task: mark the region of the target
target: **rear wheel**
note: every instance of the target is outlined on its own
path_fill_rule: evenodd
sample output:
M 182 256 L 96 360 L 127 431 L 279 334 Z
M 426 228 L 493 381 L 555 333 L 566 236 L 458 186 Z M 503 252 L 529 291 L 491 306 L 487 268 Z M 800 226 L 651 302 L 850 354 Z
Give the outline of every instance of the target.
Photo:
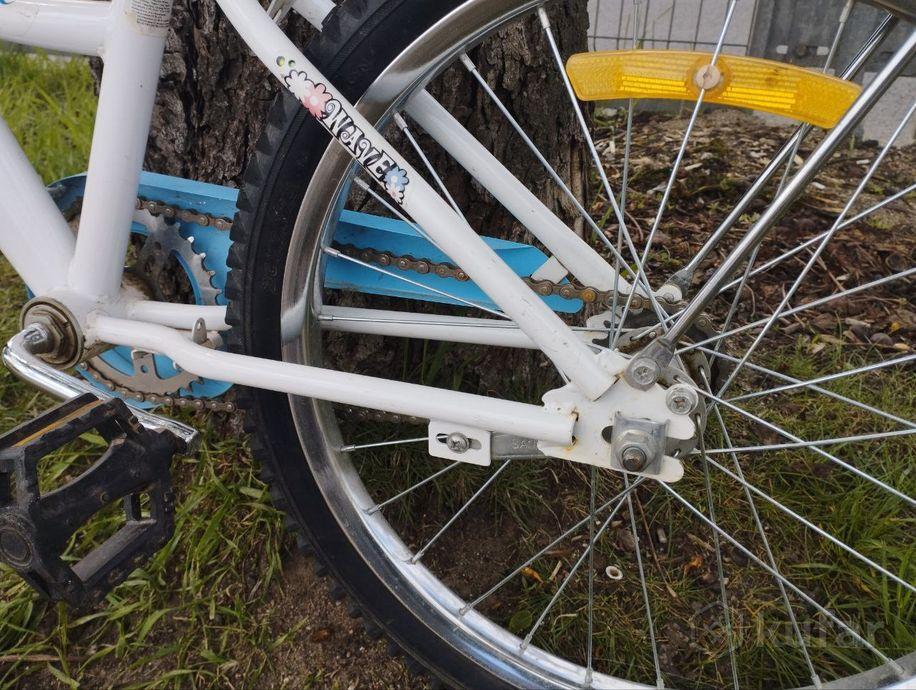
M 890 232 L 899 246 L 916 247 L 898 191 L 912 184 L 913 153 L 871 151 L 830 175 L 830 208 L 853 200 L 871 212 L 851 223 L 798 205 L 779 240 L 760 253 L 709 313 L 710 332 L 683 345 L 697 356 L 693 374 L 709 387 L 704 452 L 685 456 L 686 477 L 672 488 L 558 460 L 508 460 L 480 469 L 430 458 L 424 451 L 425 421 L 398 419 L 257 390 L 244 393 L 252 442 L 278 503 L 301 536 L 368 617 L 437 677 L 463 687 L 618 687 L 624 682 L 687 686 L 791 686 L 845 679 L 848 686 L 880 686 L 913 674 L 913 464 L 913 371 L 905 304 L 913 273 L 874 242 Z M 377 310 L 447 318 L 469 312 L 458 303 L 476 300 L 453 277 L 442 280 L 458 299 L 442 302 L 348 293 L 335 284 L 320 248 L 348 249 L 339 214 L 344 208 L 392 217 L 391 209 L 353 183 L 358 173 L 298 103 L 286 96 L 275 107 L 240 197 L 228 289 L 233 350 L 253 355 L 534 402 L 564 383 L 538 352 L 388 338 L 367 327 L 398 320 Z M 594 245 L 613 263 L 613 247 L 630 259 L 607 192 L 612 180 L 631 221 L 641 266 L 656 288 L 687 264 L 741 195 L 728 184 L 729 155 L 721 133 L 736 129 L 761 156 L 775 147 L 749 138 L 762 128 L 726 120 L 708 141 L 705 122 L 640 117 L 625 106 L 619 114 L 595 113 L 588 134 L 608 179 L 591 172 L 592 203 L 572 189 Z M 323 73 L 382 128 L 414 93 L 483 41 L 493 51 L 492 31 L 528 20 L 534 49 L 552 50 L 532 15 L 539 3 L 521 0 L 343 2 L 310 52 Z M 659 326 L 651 308 L 615 294 L 603 308 L 609 344 L 620 347 Z M 453 161 L 439 155 L 432 170 L 400 139 L 418 166 L 456 195 L 471 184 Z M 525 234 L 506 214 L 494 211 L 480 234 L 518 240 Z M 865 172 L 878 156 L 886 158 L 881 190 L 837 179 Z M 281 321 L 299 302 L 308 305 L 302 325 L 291 334 Z M 387 264 L 382 252 L 355 252 L 364 272 Z M 413 255 L 411 280 L 439 269 Z M 570 320 L 578 326 L 602 309 L 579 306 Z M 566 93 L 558 69 L 543 84 Z M 886 305 L 882 316 L 862 306 L 862 297 Z M 829 243 L 813 258 L 821 233 L 833 230 Z M 480 84 L 474 98 L 497 97 Z M 797 308 L 781 302 L 797 293 Z

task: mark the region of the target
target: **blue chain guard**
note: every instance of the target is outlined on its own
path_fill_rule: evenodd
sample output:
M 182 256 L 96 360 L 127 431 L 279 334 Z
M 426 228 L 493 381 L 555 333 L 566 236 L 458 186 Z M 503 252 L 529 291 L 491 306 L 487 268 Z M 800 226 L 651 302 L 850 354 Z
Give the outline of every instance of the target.
M 397 220 L 344 210 L 333 238 L 336 244 L 425 259 L 435 263 L 450 262 L 449 258 L 416 231 L 410 224 Z M 141 176 L 138 197 L 229 220 L 235 218 L 238 189 L 145 172 Z M 329 258 L 325 278 L 325 288 L 463 306 L 463 302 L 439 295 L 343 259 Z M 214 272 L 211 284 L 221 292 L 217 302 L 226 305 L 224 293 L 228 272 L 227 259 L 231 243 L 228 232 L 190 222 L 181 221 L 179 231 L 184 238 L 194 237 L 194 251 L 205 254 L 204 267 Z M 520 277 L 529 277 L 549 259 L 544 253 L 532 246 L 484 236 L 484 240 Z M 411 272 L 410 280 L 491 309 L 499 309 L 474 282 Z M 78 175 L 57 182 L 50 186 L 51 192 L 61 210 L 70 209 L 84 194 L 86 175 Z M 204 379 L 179 392 L 182 396 L 208 399 L 222 396 L 233 384 L 208 379 Z M 130 347 L 117 347 L 101 355 L 106 363 L 127 375 L 134 373 Z M 576 313 L 584 307 L 581 301 L 552 296 L 543 299 L 555 312 Z M 157 354 L 155 361 L 159 376 L 168 377 L 178 373 L 171 359 Z M 103 387 L 88 371 L 78 369 L 80 374 L 98 387 Z M 147 234 L 143 224 L 133 223 L 132 233 Z M 149 408 L 155 405 L 130 401 L 134 406 Z M 197 302 L 201 300 L 198 288 L 191 279 Z

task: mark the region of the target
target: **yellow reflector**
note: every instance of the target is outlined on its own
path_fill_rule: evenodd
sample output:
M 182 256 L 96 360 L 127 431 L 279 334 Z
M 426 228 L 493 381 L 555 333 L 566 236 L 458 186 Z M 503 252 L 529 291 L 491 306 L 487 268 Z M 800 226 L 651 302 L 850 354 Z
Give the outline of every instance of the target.
M 825 128 L 833 128 L 862 91 L 857 84 L 791 65 L 763 59 L 721 54 L 716 65 L 722 76 L 716 85 L 707 91 L 703 101 L 773 113 Z M 578 97 L 584 101 L 627 99 L 669 99 L 695 101 L 700 93 L 696 75 L 711 63 L 712 54 L 684 51 L 627 50 L 576 54 L 568 60 L 567 71 Z

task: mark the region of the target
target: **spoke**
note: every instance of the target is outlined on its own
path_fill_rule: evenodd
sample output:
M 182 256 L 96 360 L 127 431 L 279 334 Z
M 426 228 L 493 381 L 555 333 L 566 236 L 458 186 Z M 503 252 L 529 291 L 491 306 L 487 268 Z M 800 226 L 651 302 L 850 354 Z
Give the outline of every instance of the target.
M 409 225 L 422 237 L 438 248 L 438 246 L 426 232 L 422 228 L 389 202 L 364 180 L 360 178 L 355 178 L 354 181 L 360 188 L 371 196 L 396 217 Z
M 828 296 L 792 308 L 782 312 L 779 318 L 784 319 L 800 312 L 821 306 L 835 300 L 882 286 L 894 281 L 908 278 L 916 274 L 916 267 L 914 267 L 870 282 L 856 287 L 846 289 Z M 699 342 L 686 345 L 677 350 L 677 354 L 683 354 L 690 351 L 749 330 L 753 330 L 766 324 L 769 318 L 763 318 L 756 321 L 716 335 Z
M 449 203 L 458 215 L 467 223 L 464 215 L 445 185 L 443 181 L 411 132 L 408 125 L 404 119 L 399 113 L 395 113 L 394 116 L 395 123 L 416 152 Z
M 859 401 L 842 395 L 831 390 L 822 388 L 818 386 L 812 386 L 811 390 L 826 396 L 903 425 L 916 430 L 916 422 L 905 419 Z M 791 383 L 801 383 L 801 381 L 792 377 L 756 364 L 749 362 L 745 366 L 750 369 L 774 378 Z M 698 350 L 714 357 L 737 363 L 740 359 L 702 347 Z
M 462 464 L 461 462 L 455 462 L 414 485 L 381 503 L 377 504 L 366 512 L 371 515 L 376 513 L 391 504 L 397 501 L 411 493 L 417 489 L 435 480 L 454 469 Z
M 750 393 L 727 399 L 733 402 L 737 402 L 796 389 L 809 388 L 824 383 L 903 364 L 916 360 L 916 354 L 913 354 L 864 366 L 854 369 L 840 372 L 805 381 Z
M 768 261 L 753 269 L 749 276 L 751 278 L 765 272 L 809 248 L 825 238 L 829 231 L 824 231 L 783 254 Z M 847 228 L 888 205 L 916 191 L 916 182 L 903 190 L 879 202 L 842 223 L 838 230 L 842 230 Z M 734 288 L 740 283 L 741 279 L 737 278 L 722 288 L 722 293 Z
M 632 150 L 632 145 L 635 104 L 634 99 L 629 99 L 627 109 L 626 135 L 623 167 L 622 172 L 619 206 L 623 213 L 626 214 L 626 208 Z M 609 342 L 611 349 L 615 349 L 619 339 L 617 335 L 618 329 L 615 323 L 618 314 L 619 300 L 619 291 L 614 291 L 611 308 L 611 316 L 609 324 Z M 640 4 L 640 0 L 634 0 L 632 14 L 634 22 L 633 29 L 633 50 L 637 49 L 639 44 L 638 33 Z M 618 225 L 615 260 L 615 270 L 619 272 L 621 259 L 617 257 L 622 254 L 623 244 L 623 226 Z
M 655 238 L 667 209 L 671 194 L 683 161 L 691 137 L 706 96 L 707 90 L 703 87 L 699 93 L 678 152 L 676 156 L 655 218 L 649 233 L 645 248 L 639 262 L 640 266 L 646 266 Z M 720 56 L 727 32 L 732 20 L 738 0 L 730 0 L 720 34 L 709 64 L 709 68 L 714 68 Z M 618 328 L 618 332 L 622 332 L 622 327 L 631 308 L 633 293 L 631 293 L 626 302 Z M 668 329 L 663 322 L 663 328 Z
M 793 442 L 806 444 L 805 448 L 840 466 L 856 475 L 896 496 L 910 505 L 916 508 L 916 500 L 891 486 L 848 463 L 796 436 L 788 431 L 757 416 L 731 403 L 701 389 L 697 389 L 700 394 L 708 398 L 717 404 L 725 407 L 771 430 Z
M 512 463 L 513 459 L 509 459 L 497 470 L 486 481 L 462 506 L 432 538 L 418 551 L 414 555 L 409 561 L 412 565 L 419 562 L 425 554 L 438 540 L 460 517 L 499 477 Z
M 591 685 L 593 670 L 594 624 L 594 550 L 589 548 L 588 579 L 587 630 L 587 656 L 586 687 Z M 595 528 L 597 467 L 591 465 L 590 472 L 589 537 L 589 544 L 594 541 Z M 629 482 L 624 474 L 625 481 Z M 627 499 L 631 499 L 628 494 Z
M 366 449 L 402 445 L 425 442 L 429 441 L 428 437 L 418 438 L 401 440 L 397 440 L 358 445 L 347 445 L 343 446 L 338 450 L 348 453 Z
M 627 196 L 629 180 L 630 166 L 632 151 L 632 138 L 634 117 L 635 103 L 634 99 L 628 99 L 624 159 L 622 170 L 619 206 L 625 214 L 626 208 Z M 633 14 L 635 18 L 633 42 L 633 49 L 637 49 L 638 45 L 637 29 L 640 5 L 639 0 L 634 0 Z
M 765 337 L 774 324 L 780 319 L 783 312 L 836 233 L 844 220 L 891 149 L 891 147 L 916 111 L 916 101 L 914 101 L 885 146 L 870 167 L 826 236 L 817 247 L 811 257 L 760 332 L 756 337 L 754 341 L 718 392 L 719 397 L 723 395 L 733 383 L 747 361 Z
M 916 586 L 891 572 L 841 540 L 835 537 L 800 515 L 746 480 L 732 472 L 712 459 L 707 457 L 708 462 L 750 491 L 825 539 L 842 549 L 854 557 L 910 591 L 916 594 Z M 741 448 L 736 448 L 735 452 L 740 452 Z
M 593 162 L 601 180 L 605 193 L 616 217 L 620 231 L 636 264 L 637 282 L 641 283 L 663 329 L 667 330 L 665 323 L 667 316 L 660 306 L 652 290 L 650 282 L 639 259 L 639 254 L 626 227 L 624 216 L 612 189 L 602 162 L 589 130 L 588 125 L 564 66 L 563 60 L 553 33 L 550 20 L 542 6 L 538 11 L 541 23 L 554 57 L 555 63 L 564 83 L 571 104 L 590 152 Z M 616 249 L 602 231 L 599 235 L 611 250 L 616 253 Z M 630 294 L 631 298 L 636 292 L 635 288 Z
M 656 676 L 656 688 L 664 688 L 664 681 L 661 670 L 660 661 L 651 606 L 649 597 L 648 588 L 641 552 L 641 540 L 638 534 L 634 508 L 631 494 L 627 494 L 628 509 L 630 516 L 631 529 L 635 542 L 637 562 L 645 611 L 647 620 Z M 630 484 L 628 474 L 623 473 L 625 487 L 629 490 Z
M 422 289 L 494 315 L 502 319 L 509 320 L 509 317 L 501 312 L 497 311 L 476 303 L 426 285 L 356 258 L 348 256 L 337 250 L 331 247 L 326 247 L 323 251 L 330 256 L 344 260 L 385 275 Z
M 908 195 L 916 190 L 916 182 L 908 187 L 881 201 L 868 208 L 845 222 L 841 225 L 841 229 L 848 227 L 888 205 Z
M 543 155 L 536 145 L 515 117 L 489 85 L 481 74 L 472 60 L 466 54 L 461 57 L 462 63 L 497 107 L 556 184 L 575 207 L 580 216 L 591 228 L 594 234 L 605 244 L 615 257 L 615 261 L 623 262 L 623 268 L 636 282 L 640 280 L 639 275 L 630 268 L 623 259 L 620 248 L 615 248 L 609 241 L 592 217 L 569 187 Z M 617 276 L 621 275 L 618 268 Z
M 743 446 L 706 450 L 707 455 L 731 454 L 732 452 L 741 453 L 754 453 L 835 445 L 841 445 L 909 436 L 916 434 L 916 429 L 906 429 L 887 432 L 882 432 L 802 442 L 752 446 Z
M 710 521 L 705 515 L 691 504 L 672 488 L 663 482 L 658 482 L 659 486 L 670 494 L 699 519 L 716 531 L 724 538 L 740 550 L 750 559 L 773 576 L 781 581 L 805 601 L 842 628 L 861 644 L 867 648 L 885 663 L 891 666 L 900 677 L 904 677 L 904 671 L 896 662 L 885 655 L 829 610 L 825 608 L 773 568 L 765 563 L 733 537 Z
M 713 250 L 747 211 L 751 204 L 760 194 L 768 183 L 786 161 L 796 142 L 804 140 L 813 128 L 810 124 L 802 124 L 783 146 L 724 220 L 696 253 L 686 266 L 675 274 L 688 287 L 691 279 L 702 263 L 706 260 Z M 840 76 L 844 79 L 853 79 L 877 50 L 899 22 L 893 14 L 889 13 L 859 50 Z
M 761 244 L 754 248 L 738 286 L 722 329 L 724 331 L 729 330 L 742 300 L 744 288 L 752 274 L 760 251 L 763 245 Z M 855 0 L 848 0 L 841 14 L 831 47 L 826 58 L 822 72 L 827 75 L 830 68 Z M 786 161 L 785 169 L 781 180 L 775 193 L 774 198 L 780 195 L 788 182 L 792 168 L 802 142 L 802 137 L 796 137 Z M 719 350 L 723 341 L 719 341 L 714 349 Z
M 815 669 L 784 585 L 780 579 L 776 579 L 782 600 L 800 648 L 806 661 L 813 684 L 818 689 L 822 687 L 820 679 Z M 769 564 L 775 572 L 779 572 L 768 538 L 752 495 L 745 486 L 745 496 L 749 504 L 758 534 L 764 546 Z M 731 448 L 732 442 L 720 410 L 717 406 L 712 409 L 715 415 L 726 445 Z M 743 479 L 744 475 L 737 457 L 734 452 L 730 454 L 737 474 Z M 701 374 L 704 380 L 704 385 L 708 391 L 710 386 L 705 374 Z M 704 450 L 708 461 L 709 451 Z
M 601 526 L 590 540 L 586 551 L 582 553 L 565 578 L 524 639 L 520 647 L 524 651 L 529 645 L 535 634 L 563 592 L 593 549 L 624 503 L 625 499 L 621 498 Z
M 515 578 L 526 568 L 530 566 L 561 542 L 591 521 L 592 517 L 589 515 L 572 526 L 515 569 L 487 591 L 460 609 L 459 615 L 464 615 Z M 642 477 L 598 508 L 596 514 L 601 513 L 609 508 L 614 504 L 623 500 L 628 494 L 645 481 Z
M 712 532 L 714 548 L 716 556 L 717 573 L 719 581 L 720 598 L 722 607 L 732 676 L 733 687 L 737 690 L 739 686 L 737 663 L 735 656 L 734 637 L 731 614 L 725 582 L 724 568 L 718 531 L 715 507 L 713 498 L 710 474 L 706 455 L 703 434 L 699 438 L 699 447 L 703 469 L 704 482 L 707 500 L 707 507 L 710 519 L 714 528 Z

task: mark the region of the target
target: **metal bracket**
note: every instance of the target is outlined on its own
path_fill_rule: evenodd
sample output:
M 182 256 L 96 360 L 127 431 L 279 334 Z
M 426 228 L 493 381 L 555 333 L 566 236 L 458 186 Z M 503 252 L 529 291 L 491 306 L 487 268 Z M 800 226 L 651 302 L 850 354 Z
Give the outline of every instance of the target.
M 617 460 L 626 471 L 656 474 L 661 470 L 665 452 L 668 422 L 657 423 L 650 420 L 627 417 L 617 412 L 614 419 L 611 444 L 612 458 Z
M 431 421 L 429 425 L 429 454 L 434 457 L 482 466 L 489 466 L 491 462 L 491 433 L 480 429 L 444 422 Z
M 495 460 L 508 460 L 512 459 L 527 460 L 538 460 L 547 458 L 538 448 L 538 442 L 534 439 L 526 438 L 505 434 L 492 434 L 491 457 Z

